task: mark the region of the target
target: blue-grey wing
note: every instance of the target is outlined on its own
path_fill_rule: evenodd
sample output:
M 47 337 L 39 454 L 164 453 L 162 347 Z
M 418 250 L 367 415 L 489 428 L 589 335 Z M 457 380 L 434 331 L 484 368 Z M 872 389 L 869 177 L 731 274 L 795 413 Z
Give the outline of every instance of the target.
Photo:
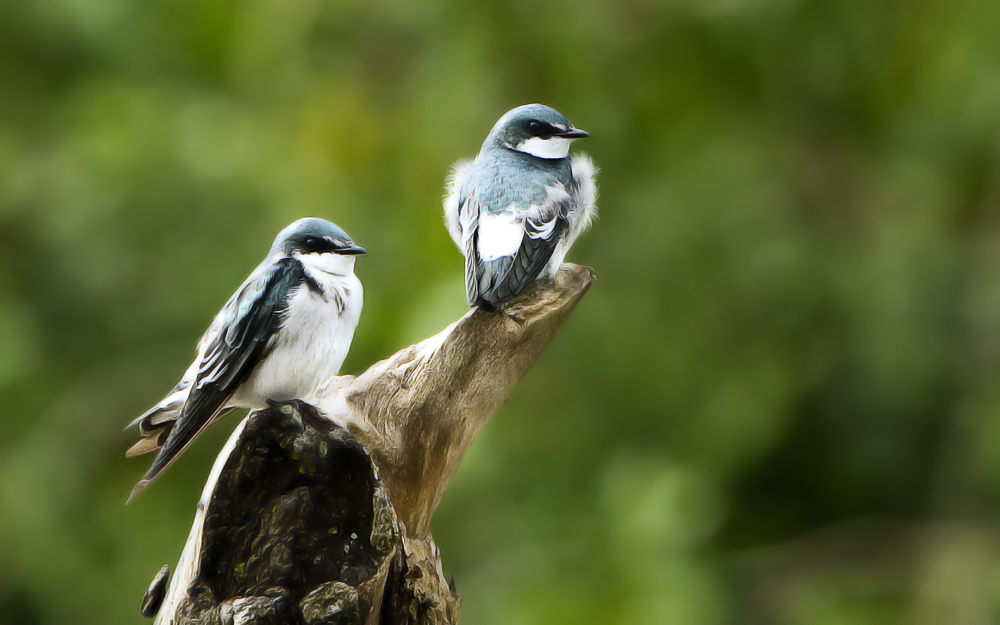
M 252 373 L 258 363 L 267 355 L 274 336 L 281 326 L 287 307 L 289 291 L 309 279 L 299 261 L 291 258 L 283 258 L 274 263 L 260 267 L 229 300 L 222 310 L 220 328 L 208 341 L 202 353 L 197 372 L 182 410 L 149 470 L 133 492 L 133 498 L 174 461 L 204 428 L 208 426 L 225 407 L 226 403 L 237 389 Z
M 515 296 L 538 277 L 550 261 L 556 248 L 568 229 L 567 212 L 569 208 L 569 196 L 565 194 L 542 193 L 538 202 L 529 205 L 521 210 L 521 225 L 523 229 L 520 245 L 514 254 L 485 260 L 478 253 L 478 231 L 472 231 L 466 249 L 466 278 L 467 298 L 470 306 L 479 305 L 488 309 L 495 309 Z M 469 223 L 474 221 L 470 216 Z
M 458 210 L 460 231 L 462 236 L 460 245 L 465 257 L 465 279 L 467 299 L 470 308 L 478 303 L 479 297 L 477 276 L 480 271 L 480 262 L 478 251 L 479 204 L 478 199 L 473 192 L 462 192 L 465 194 L 460 197 Z
M 567 230 L 568 224 L 564 213 L 560 212 L 546 221 L 540 221 L 530 218 L 524 220 L 525 235 L 518 250 L 513 257 L 502 257 L 495 260 L 481 263 L 478 277 L 480 297 L 495 307 L 506 301 L 510 300 L 536 279 L 549 262 L 559 241 Z

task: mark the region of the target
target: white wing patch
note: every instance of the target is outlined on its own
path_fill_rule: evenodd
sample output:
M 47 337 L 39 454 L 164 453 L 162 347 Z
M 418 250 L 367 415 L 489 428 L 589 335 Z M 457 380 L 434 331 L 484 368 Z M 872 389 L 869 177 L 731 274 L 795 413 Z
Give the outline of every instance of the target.
M 540 239 L 538 238 L 550 239 L 558 219 L 558 215 L 547 221 L 540 221 L 528 217 L 527 222 L 529 226 L 527 233 L 531 239 Z
M 525 229 L 529 237 L 534 240 L 540 238 L 548 240 L 552 239 L 554 231 L 559 219 L 563 214 L 561 206 L 571 198 L 565 187 L 562 183 L 557 183 L 545 187 L 546 199 L 542 205 L 532 204 L 525 212 Z
M 529 206 L 525 212 L 525 229 L 531 239 L 543 238 L 547 240 L 552 238 L 558 220 L 563 214 L 562 206 L 572 198 L 562 183 L 556 183 L 545 187 L 546 198 L 544 204 L 540 205 L 534 204 Z
M 479 258 L 485 262 L 506 256 L 513 256 L 519 250 L 525 230 L 522 223 L 514 211 L 516 207 L 512 205 L 501 214 L 483 214 L 479 216 L 478 243 L 478 250 Z

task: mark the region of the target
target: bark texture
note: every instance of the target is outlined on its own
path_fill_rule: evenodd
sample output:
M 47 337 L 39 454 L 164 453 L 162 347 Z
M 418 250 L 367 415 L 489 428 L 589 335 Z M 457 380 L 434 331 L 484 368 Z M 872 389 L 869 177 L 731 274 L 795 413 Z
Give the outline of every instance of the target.
M 520 378 L 539 357 L 595 278 L 592 269 L 566 264 L 552 281 L 538 281 L 496 313 L 473 310 L 437 335 L 376 364 L 360 376 L 337 378 L 315 397 L 281 404 L 251 414 L 236 430 L 217 459 L 199 502 L 194 525 L 168 590 L 162 570 L 143 602 L 143 614 L 156 613 L 156 624 L 319 624 L 348 623 L 387 625 L 457 623 L 460 601 L 453 585 L 444 579 L 439 553 L 429 533 L 430 519 L 468 447 Z

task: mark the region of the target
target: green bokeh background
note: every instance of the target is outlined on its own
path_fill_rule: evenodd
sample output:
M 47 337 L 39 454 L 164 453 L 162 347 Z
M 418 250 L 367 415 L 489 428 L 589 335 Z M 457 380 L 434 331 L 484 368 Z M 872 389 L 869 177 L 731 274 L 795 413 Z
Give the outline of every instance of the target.
M 474 154 L 493 122 L 510 107 L 535 100 L 554 106 L 593 136 L 577 144 L 600 164 L 601 218 L 568 257 L 596 268 L 598 282 L 470 451 L 434 519 L 433 531 L 464 600 L 463 622 L 479 624 L 979 624 L 1000 620 L 1000 209 L 1000 4 L 992 0 L 645 0 L 536 2 L 249 0 L 0 0 L 0 624 L 139 623 L 138 601 L 159 566 L 177 561 L 209 465 L 236 421 L 211 430 L 135 504 L 122 504 L 148 463 L 122 458 L 134 435 L 120 428 L 172 387 L 215 311 L 258 262 L 278 229 L 301 215 L 329 217 L 370 250 L 356 269 L 366 286 L 366 307 L 345 370 L 352 374 L 443 327 L 464 312 L 461 259 L 442 226 L 440 198 L 451 162 Z

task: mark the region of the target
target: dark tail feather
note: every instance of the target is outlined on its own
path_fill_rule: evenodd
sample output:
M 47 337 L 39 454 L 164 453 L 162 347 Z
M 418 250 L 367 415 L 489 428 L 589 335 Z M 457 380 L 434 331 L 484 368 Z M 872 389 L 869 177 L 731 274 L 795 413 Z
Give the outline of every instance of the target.
M 511 296 L 506 296 L 505 277 L 510 270 L 514 257 L 501 257 L 493 260 L 480 262 L 476 278 L 476 284 L 477 290 L 476 299 L 480 306 L 491 310 L 495 310 Z
M 158 441 L 162 446 L 148 471 L 133 489 L 126 503 L 130 502 L 141 493 L 167 468 L 177 459 L 204 429 L 236 410 L 236 407 L 228 407 L 221 410 L 212 417 L 199 425 L 188 419 L 186 424 L 181 419 L 172 425 L 167 436 L 165 431 L 158 436 Z
M 201 426 L 194 435 L 187 438 L 182 445 L 174 435 L 177 430 L 176 426 L 168 438 L 166 443 L 160 450 L 149 470 L 133 489 L 126 503 L 127 504 L 140 494 L 167 468 L 171 465 L 209 423 L 209 421 Z
M 140 494 L 145 490 L 152 481 L 148 479 L 141 479 L 133 489 L 130 494 L 126 502 L 126 506 L 130 503 Z

